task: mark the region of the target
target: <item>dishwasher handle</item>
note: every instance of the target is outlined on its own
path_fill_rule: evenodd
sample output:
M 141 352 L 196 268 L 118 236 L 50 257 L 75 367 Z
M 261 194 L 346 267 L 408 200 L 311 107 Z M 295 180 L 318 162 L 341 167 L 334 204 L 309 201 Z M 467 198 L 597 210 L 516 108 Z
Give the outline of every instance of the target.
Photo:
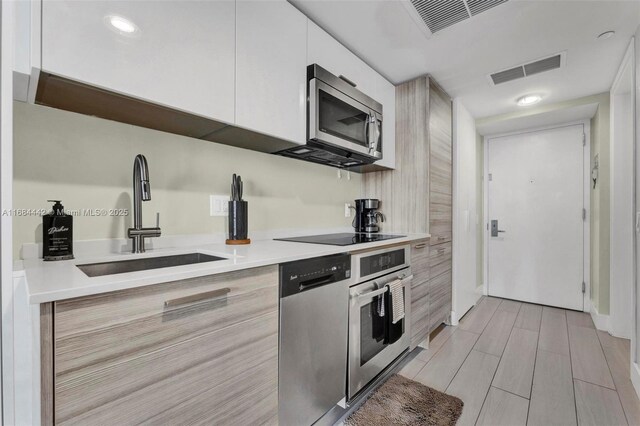
M 299 285 L 299 291 L 302 292 L 316 287 L 335 282 L 334 274 L 329 274 L 324 276 L 300 282 Z

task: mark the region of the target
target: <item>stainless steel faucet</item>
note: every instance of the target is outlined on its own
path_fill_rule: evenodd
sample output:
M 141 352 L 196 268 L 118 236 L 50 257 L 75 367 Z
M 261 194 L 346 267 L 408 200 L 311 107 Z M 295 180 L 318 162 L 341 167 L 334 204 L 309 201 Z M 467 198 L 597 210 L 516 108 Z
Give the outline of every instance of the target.
M 145 238 L 158 237 L 162 234 L 159 225 L 159 212 L 156 217 L 156 227 L 150 228 L 143 228 L 142 223 L 142 201 L 147 201 L 151 200 L 151 195 L 147 161 L 143 154 L 138 154 L 135 158 L 133 172 L 133 203 L 134 227 L 128 229 L 127 236 L 132 239 L 132 253 L 145 253 Z

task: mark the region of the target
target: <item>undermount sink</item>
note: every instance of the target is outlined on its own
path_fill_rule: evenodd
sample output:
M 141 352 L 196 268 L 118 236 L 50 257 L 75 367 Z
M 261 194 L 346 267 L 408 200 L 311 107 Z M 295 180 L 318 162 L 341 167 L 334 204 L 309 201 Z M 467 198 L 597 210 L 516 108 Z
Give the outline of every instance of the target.
M 147 270 L 210 262 L 222 260 L 226 260 L 226 258 L 198 253 L 190 253 L 176 255 L 153 257 L 107 262 L 77 265 L 77 267 L 90 277 L 109 275 L 132 272 Z

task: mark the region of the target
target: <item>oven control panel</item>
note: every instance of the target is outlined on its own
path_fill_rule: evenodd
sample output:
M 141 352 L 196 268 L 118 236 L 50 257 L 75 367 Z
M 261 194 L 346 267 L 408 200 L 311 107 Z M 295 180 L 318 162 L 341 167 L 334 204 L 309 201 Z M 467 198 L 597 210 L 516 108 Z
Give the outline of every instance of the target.
M 406 251 L 403 247 L 396 250 L 392 250 L 368 256 L 364 256 L 359 259 L 360 263 L 360 278 L 372 275 L 377 274 L 386 270 L 395 268 L 406 264 Z

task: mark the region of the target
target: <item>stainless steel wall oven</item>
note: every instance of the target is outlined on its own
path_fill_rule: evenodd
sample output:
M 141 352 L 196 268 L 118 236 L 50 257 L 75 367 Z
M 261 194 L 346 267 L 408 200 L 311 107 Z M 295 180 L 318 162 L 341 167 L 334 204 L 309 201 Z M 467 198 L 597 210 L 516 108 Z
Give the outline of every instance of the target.
M 410 304 L 410 296 L 412 274 L 409 265 L 409 246 L 399 246 L 352 256 L 352 267 L 354 283 L 349 290 L 349 349 L 347 395 L 350 401 L 363 388 L 409 348 L 410 340 L 409 332 Z M 391 298 L 389 284 L 400 282 L 403 288 L 404 318 L 396 323 L 392 323 Z

